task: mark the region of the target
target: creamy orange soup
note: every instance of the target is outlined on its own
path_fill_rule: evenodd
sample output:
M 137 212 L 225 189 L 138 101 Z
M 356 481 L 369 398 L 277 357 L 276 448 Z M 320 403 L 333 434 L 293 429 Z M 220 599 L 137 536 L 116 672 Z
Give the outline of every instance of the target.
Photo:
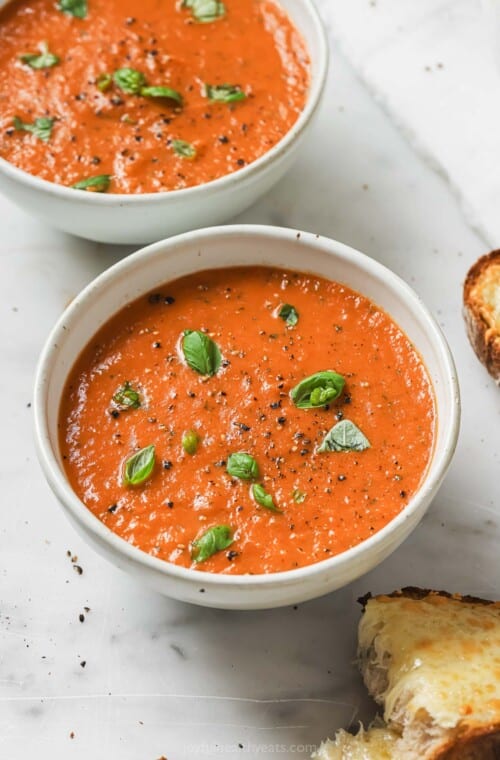
M 205 183 L 247 166 L 275 146 L 295 123 L 305 105 L 309 82 L 309 60 L 302 37 L 275 0 L 141 0 L 13 0 L 0 11 L 0 156 L 32 174 L 60 184 L 94 192 L 141 193 L 174 190 Z
M 413 345 L 389 315 L 365 297 L 340 284 L 311 275 L 276 269 L 247 267 L 203 272 L 172 282 L 123 309 L 102 328 L 80 356 L 69 377 L 60 412 L 60 444 L 68 479 L 89 510 L 115 533 L 147 553 L 177 565 L 226 574 L 265 573 L 295 569 L 336 555 L 367 539 L 396 517 L 419 487 L 432 455 L 436 408 L 427 371 Z

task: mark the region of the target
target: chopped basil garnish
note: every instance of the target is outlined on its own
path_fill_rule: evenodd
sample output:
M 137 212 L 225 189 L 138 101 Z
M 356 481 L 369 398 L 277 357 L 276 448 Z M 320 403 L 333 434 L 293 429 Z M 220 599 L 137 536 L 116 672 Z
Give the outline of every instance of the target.
M 298 408 L 305 409 L 321 407 L 338 398 L 344 388 L 345 382 L 344 378 L 336 372 L 330 371 L 323 371 L 314 374 L 306 378 L 291 390 L 290 395 L 291 399 Z
M 299 315 L 295 307 L 289 304 L 285 304 L 279 309 L 278 316 L 285 321 L 288 326 L 296 326 L 299 319 Z
M 138 95 L 151 98 L 159 98 L 171 100 L 182 107 L 183 99 L 181 93 L 167 86 L 149 86 L 143 73 L 135 69 L 124 67 L 114 72 L 112 79 L 117 87 L 127 94 Z M 102 85 L 98 82 L 98 87 L 103 91 L 109 87 L 108 80 L 109 75 L 103 75 Z
M 224 3 L 219 0 L 182 0 L 181 7 L 191 9 L 193 17 L 195 20 L 201 23 L 210 23 L 225 16 L 226 10 Z
M 279 509 L 275 504 L 272 496 L 266 492 L 265 488 L 260 484 L 252 484 L 252 493 L 253 497 L 258 504 L 268 510 L 277 513 L 282 514 L 282 510 Z
M 118 87 L 124 92 L 128 94 L 139 94 L 146 84 L 146 80 L 142 72 L 131 68 L 125 67 L 114 72 L 113 76 L 113 80 Z
M 88 190 L 100 193 L 105 193 L 109 188 L 112 177 L 106 174 L 104 175 L 100 175 L 87 178 L 80 181 L 71 186 L 73 189 L 84 190 Z
M 151 475 L 153 471 L 155 463 L 155 446 L 151 445 L 139 451 L 127 460 L 125 464 L 124 477 L 124 481 L 126 485 L 135 486 L 140 485 L 146 481 Z
M 221 363 L 221 353 L 216 343 L 207 335 L 200 331 L 185 330 L 182 340 L 182 350 L 186 361 L 189 367 L 200 374 L 206 376 L 212 376 L 216 374 L 220 367 Z
M 145 97 L 156 98 L 160 98 L 172 100 L 181 105 L 183 104 L 183 97 L 179 92 L 169 87 L 161 86 L 145 86 L 140 89 L 140 94 Z
M 191 555 L 193 560 L 197 563 L 203 562 L 215 554 L 229 547 L 234 542 L 232 529 L 226 525 L 217 525 L 209 529 L 192 543 L 192 551 Z
M 13 125 L 15 129 L 25 131 L 31 133 L 44 142 L 48 142 L 51 136 L 55 119 L 46 117 L 36 118 L 33 124 L 23 123 L 20 118 L 16 116 L 13 120 Z
M 320 446 L 318 448 L 318 452 L 338 452 L 361 451 L 370 448 L 370 444 L 368 440 L 358 427 L 350 420 L 344 419 L 338 423 L 328 432 Z
M 235 453 L 230 455 L 227 462 L 227 471 L 229 475 L 244 480 L 251 480 L 259 477 L 259 469 L 258 464 L 252 456 L 246 453 L 240 452 L 242 453 Z
M 122 412 L 130 409 L 138 409 L 141 405 L 141 401 L 139 392 L 133 388 L 133 386 L 127 381 L 116 393 L 113 397 L 113 400 L 116 405 Z
M 195 431 L 191 430 L 183 434 L 182 441 L 182 446 L 185 452 L 190 455 L 194 455 L 196 453 L 200 439 L 198 435 Z
M 59 0 L 58 9 L 69 15 L 76 17 L 81 19 L 86 18 L 88 10 L 87 4 L 87 0 Z
M 56 65 L 60 62 L 60 58 L 56 55 L 50 52 L 48 49 L 47 43 L 44 42 L 39 45 L 40 53 L 26 54 L 18 56 L 22 62 L 28 65 L 32 68 L 38 70 L 52 67 Z
M 113 82 L 113 78 L 111 74 L 107 73 L 102 73 L 97 77 L 96 84 L 97 88 L 102 92 L 107 91 L 111 86 Z
M 242 91 L 240 86 L 231 84 L 215 85 L 205 84 L 205 93 L 207 98 L 213 102 L 230 103 L 244 100 L 246 98 L 246 94 Z
M 306 493 L 298 489 L 295 489 L 292 495 L 295 502 L 295 503 L 300 504 L 304 502 L 306 498 Z
M 181 140 L 172 140 L 172 148 L 176 154 L 178 156 L 183 158 L 193 160 L 196 156 L 196 148 L 191 144 L 185 141 Z

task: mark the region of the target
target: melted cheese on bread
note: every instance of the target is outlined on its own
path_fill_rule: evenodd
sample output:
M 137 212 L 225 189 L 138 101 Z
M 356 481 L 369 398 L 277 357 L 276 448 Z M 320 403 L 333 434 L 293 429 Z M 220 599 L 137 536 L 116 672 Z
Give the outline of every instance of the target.
M 359 648 L 363 673 L 367 686 L 377 701 L 384 706 L 384 716 L 386 721 L 401 731 L 414 721 L 425 722 L 427 717 L 437 726 L 445 730 L 463 726 L 498 726 L 500 722 L 500 603 L 486 604 L 432 593 L 418 600 L 404 596 L 380 597 L 369 600 L 359 626 Z

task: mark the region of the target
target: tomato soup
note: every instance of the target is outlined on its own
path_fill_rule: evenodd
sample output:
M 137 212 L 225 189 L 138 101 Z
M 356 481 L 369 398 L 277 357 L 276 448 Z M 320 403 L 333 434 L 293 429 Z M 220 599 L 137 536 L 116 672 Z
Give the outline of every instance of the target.
M 275 0 L 118 0 L 13 0 L 0 11 L 0 156 L 29 173 L 57 183 L 89 191 L 133 194 L 174 190 L 205 183 L 242 168 L 269 151 L 290 130 L 304 107 L 309 84 L 309 61 L 303 39 Z
M 421 483 L 432 453 L 435 422 L 435 406 L 430 381 L 418 352 L 391 318 L 368 299 L 340 284 L 307 274 L 268 268 L 245 267 L 202 272 L 174 281 L 126 307 L 104 326 L 83 352 L 69 376 L 60 412 L 60 446 L 69 482 L 91 512 L 115 533 L 149 554 L 178 565 L 227 574 L 269 573 L 297 568 L 332 557 L 370 537 L 401 512 Z

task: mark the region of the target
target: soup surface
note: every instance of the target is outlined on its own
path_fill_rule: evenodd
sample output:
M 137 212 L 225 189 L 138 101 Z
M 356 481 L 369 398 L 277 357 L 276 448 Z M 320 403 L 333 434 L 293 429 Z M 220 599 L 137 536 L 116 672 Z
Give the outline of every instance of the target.
M 74 490 L 92 512 L 112 530 L 147 553 L 176 564 L 225 574 L 270 573 L 312 564 L 346 550 L 374 534 L 400 513 L 422 480 L 432 453 L 435 417 L 432 387 L 420 356 L 393 320 L 370 300 L 340 284 L 306 274 L 268 268 L 239 268 L 208 271 L 184 277 L 129 305 L 107 323 L 82 353 L 69 377 L 60 412 L 60 445 L 67 473 Z
M 301 36 L 275 0 L 154 0 L 58 0 L 13 0 L 0 11 L 0 156 L 28 172 L 57 183 L 100 192 L 139 193 L 175 190 L 207 182 L 242 168 L 267 152 L 289 131 L 304 107 L 309 83 L 309 59 Z

